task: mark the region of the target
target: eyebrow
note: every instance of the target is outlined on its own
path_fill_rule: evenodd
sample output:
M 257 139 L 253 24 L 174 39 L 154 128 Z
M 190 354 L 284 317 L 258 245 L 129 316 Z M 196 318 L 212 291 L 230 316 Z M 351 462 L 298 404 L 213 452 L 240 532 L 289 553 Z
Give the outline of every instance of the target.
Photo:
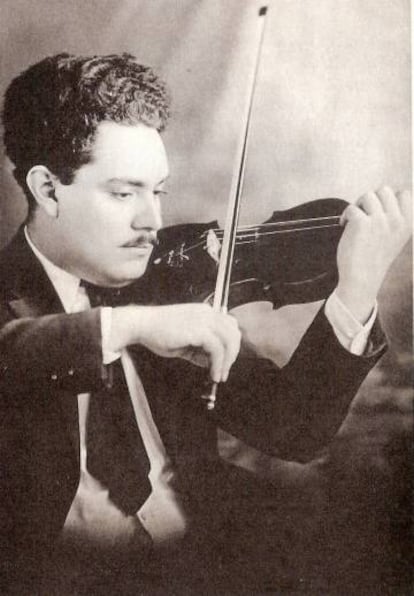
M 138 188 L 142 188 L 146 185 L 145 184 L 144 182 L 136 179 L 122 178 L 112 178 L 107 181 L 108 184 L 117 183 L 125 184 L 131 186 L 133 186 Z M 169 174 L 166 176 L 157 183 L 157 186 L 164 183 L 168 179 L 170 175 Z

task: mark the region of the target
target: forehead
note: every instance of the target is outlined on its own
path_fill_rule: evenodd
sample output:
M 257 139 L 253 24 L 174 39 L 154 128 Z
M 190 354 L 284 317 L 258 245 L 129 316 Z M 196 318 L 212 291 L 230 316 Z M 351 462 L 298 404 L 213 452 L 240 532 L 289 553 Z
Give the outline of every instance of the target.
M 118 178 L 135 177 L 146 178 L 152 182 L 165 178 L 168 174 L 168 162 L 164 144 L 157 130 L 144 124 L 127 124 L 111 122 L 101 122 L 97 128 L 92 148 L 90 162 L 84 167 L 91 173 L 109 178 Z

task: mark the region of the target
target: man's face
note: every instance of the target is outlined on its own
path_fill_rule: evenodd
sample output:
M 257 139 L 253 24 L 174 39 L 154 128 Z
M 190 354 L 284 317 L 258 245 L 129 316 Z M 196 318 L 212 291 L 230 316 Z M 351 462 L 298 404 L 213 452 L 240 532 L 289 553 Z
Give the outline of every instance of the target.
M 56 262 L 75 275 L 101 285 L 122 286 L 142 276 L 146 268 L 157 232 L 161 228 L 160 197 L 168 172 L 168 163 L 164 146 L 159 134 L 155 129 L 142 124 L 130 125 L 111 122 L 101 122 L 98 127 L 90 162 L 77 170 L 73 182 L 69 185 L 57 184 L 56 191 L 59 212 L 55 221 L 61 240 L 56 248 L 57 254 Z

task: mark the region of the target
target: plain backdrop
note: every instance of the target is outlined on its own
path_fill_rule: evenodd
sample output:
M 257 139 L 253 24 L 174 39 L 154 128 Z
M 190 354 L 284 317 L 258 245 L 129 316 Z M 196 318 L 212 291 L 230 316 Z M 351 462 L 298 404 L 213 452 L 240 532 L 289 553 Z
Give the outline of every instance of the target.
M 386 183 L 396 188 L 408 187 L 411 181 L 410 122 L 410 37 L 408 0 L 270 0 L 255 100 L 240 223 L 261 223 L 276 209 L 282 209 L 321 197 L 337 196 L 353 202 L 364 192 Z M 172 172 L 168 196 L 163 205 L 165 223 L 224 220 L 247 91 L 246 87 L 254 56 L 258 9 L 263 3 L 253 0 L 81 0 L 2 0 L 0 7 L 0 95 L 13 77 L 33 62 L 60 51 L 89 54 L 129 51 L 140 61 L 151 65 L 169 82 L 173 98 L 173 116 L 165 136 Z M 2 151 L 0 177 L 0 246 L 7 242 L 24 217 L 26 204 L 10 173 L 10 166 Z M 387 282 L 383 309 L 388 323 L 390 309 L 399 310 L 410 292 L 410 251 L 396 266 Z
M 410 4 L 408 0 L 268 0 L 269 9 L 255 99 L 241 219 L 244 224 L 265 221 L 275 209 L 287 208 L 316 198 L 337 196 L 352 201 L 385 183 L 400 189 L 411 185 L 410 52 Z M 3 0 L 0 4 L 0 94 L 12 78 L 31 63 L 62 50 L 83 55 L 128 51 L 156 69 L 169 84 L 173 98 L 173 117 L 165 135 L 172 175 L 163 209 L 165 224 L 224 220 L 252 60 L 259 2 L 255 0 Z M 412 345 L 411 250 L 408 246 L 388 275 L 380 296 L 380 312 L 392 347 L 384 365 L 374 370 L 356 401 L 350 417 L 329 452 L 328 467 L 296 467 L 230 446 L 222 447 L 229 457 L 264 473 L 290 490 L 291 503 L 300 503 L 293 513 L 281 512 L 300 532 L 294 549 L 291 538 L 286 540 L 291 565 L 323 587 L 350 582 L 348 587 L 394 585 L 403 572 L 396 562 L 404 548 L 394 534 L 407 527 L 406 483 L 393 484 L 405 462 L 405 452 L 398 447 L 399 458 L 390 459 L 389 447 L 405 441 L 411 417 L 411 392 L 405 387 Z M 287 307 L 272 313 L 264 304 L 241 308 L 239 318 L 258 350 L 283 363 L 319 305 Z M 11 164 L 0 154 L 0 246 L 5 244 L 25 217 L 25 202 L 11 175 Z M 328 496 L 324 491 L 326 477 L 332 485 Z M 384 403 L 393 416 L 384 418 Z M 309 495 L 308 506 L 303 505 L 303 495 Z

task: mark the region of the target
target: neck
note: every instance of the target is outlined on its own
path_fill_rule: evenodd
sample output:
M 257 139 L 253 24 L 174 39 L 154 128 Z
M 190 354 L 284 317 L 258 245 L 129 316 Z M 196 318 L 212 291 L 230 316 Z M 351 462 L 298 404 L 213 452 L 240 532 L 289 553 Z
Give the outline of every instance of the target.
M 31 241 L 38 251 L 52 263 L 58 267 L 74 275 L 78 276 L 77 272 L 73 271 L 64 258 L 65 253 L 63 244 L 61 240 L 58 236 L 57 231 L 51 221 L 43 222 L 33 216 L 26 224 L 27 231 Z

